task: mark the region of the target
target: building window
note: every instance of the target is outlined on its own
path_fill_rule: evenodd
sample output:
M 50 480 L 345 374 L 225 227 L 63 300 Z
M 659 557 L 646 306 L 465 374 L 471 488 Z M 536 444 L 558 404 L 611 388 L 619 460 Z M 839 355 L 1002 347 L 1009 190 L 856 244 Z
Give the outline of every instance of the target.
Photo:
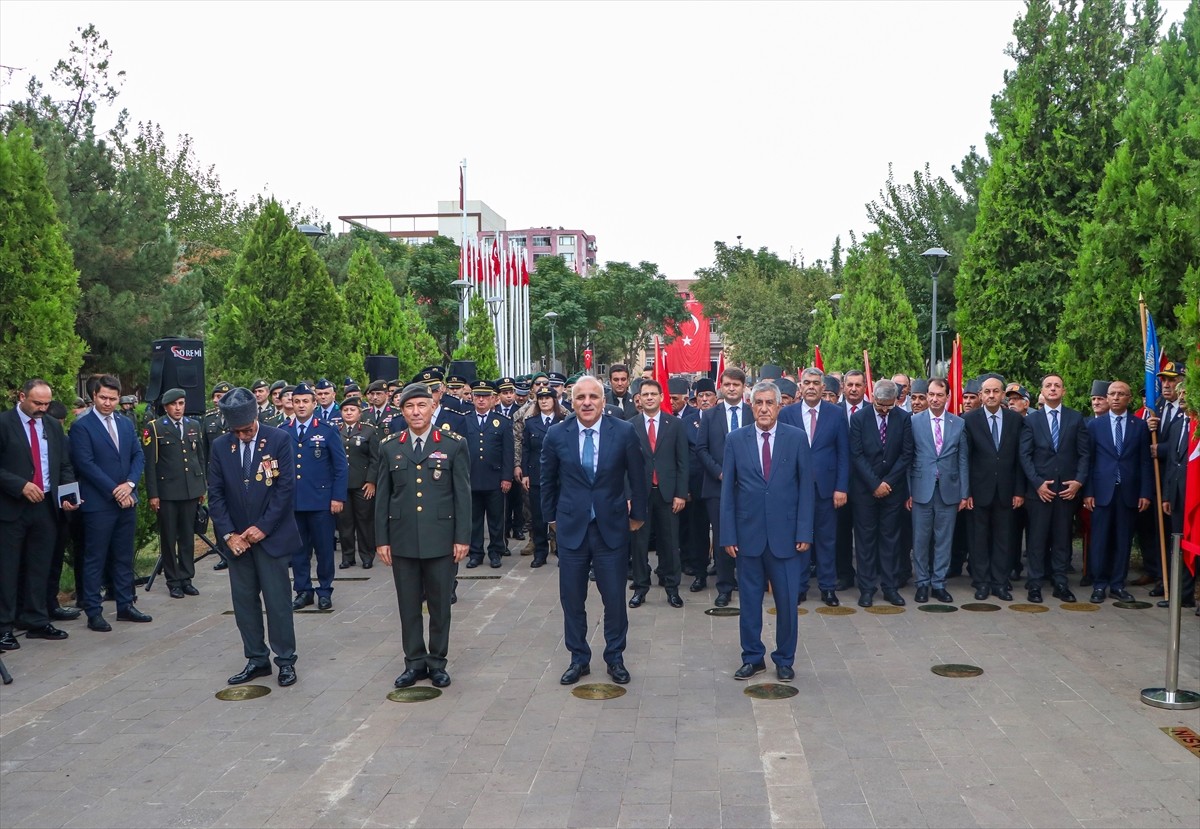
M 550 247 L 551 243 L 551 237 L 547 235 L 548 236 L 533 236 L 532 245 L 535 247 Z
M 569 265 L 574 265 L 575 259 L 575 254 L 572 252 L 564 252 L 560 254 L 560 255 L 564 262 Z
M 533 258 L 534 262 L 551 255 L 552 254 L 546 253 L 534 253 Z
M 526 247 L 527 237 L 525 236 L 509 236 L 509 242 L 514 245 L 522 247 Z
M 558 238 L 558 245 L 560 248 L 565 247 L 575 247 L 575 237 L 572 235 L 560 235 Z

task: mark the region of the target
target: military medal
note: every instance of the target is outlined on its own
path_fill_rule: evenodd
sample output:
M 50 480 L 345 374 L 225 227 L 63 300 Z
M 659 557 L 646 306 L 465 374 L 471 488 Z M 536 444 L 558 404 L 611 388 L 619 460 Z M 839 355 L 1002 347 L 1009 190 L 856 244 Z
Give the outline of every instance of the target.
M 255 480 L 259 482 L 263 482 L 263 476 L 261 472 L 261 471 L 257 474 L 256 475 Z

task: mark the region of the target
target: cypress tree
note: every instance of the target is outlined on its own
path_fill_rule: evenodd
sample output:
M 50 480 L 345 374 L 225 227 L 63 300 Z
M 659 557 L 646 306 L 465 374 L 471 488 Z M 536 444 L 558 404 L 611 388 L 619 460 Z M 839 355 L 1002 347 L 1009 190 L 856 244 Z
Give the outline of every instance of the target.
M 465 340 L 453 353 L 453 360 L 470 360 L 475 361 L 477 376 L 482 379 L 495 379 L 499 377 L 499 370 L 495 344 L 495 331 L 483 299 L 477 294 L 470 299 L 470 316 L 465 327 Z
M 78 275 L 46 178 L 46 166 L 34 146 L 32 133 L 21 124 L 0 137 L 0 296 L 4 297 L 0 310 L 0 389 L 12 391 L 33 377 L 40 377 L 50 384 L 57 400 L 70 400 L 73 395 L 85 345 L 75 332 L 75 318 L 80 295 Z M 0 398 L 7 406 L 8 396 Z
M 401 308 L 400 301 L 378 260 L 366 244 L 359 242 L 349 261 L 346 281 L 342 289 L 350 325 L 360 358 L 366 355 L 397 355 L 403 346 L 401 333 L 398 326 Z

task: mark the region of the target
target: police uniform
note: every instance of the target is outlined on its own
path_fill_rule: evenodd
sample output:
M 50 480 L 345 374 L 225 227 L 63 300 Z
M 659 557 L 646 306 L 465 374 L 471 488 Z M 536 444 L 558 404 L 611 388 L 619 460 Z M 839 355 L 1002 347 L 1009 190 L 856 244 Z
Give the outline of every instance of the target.
M 145 460 L 145 483 L 149 499 L 158 499 L 157 522 L 160 539 L 161 562 L 171 597 L 182 598 L 184 594 L 199 595 L 191 583 L 195 575 L 193 537 L 199 500 L 206 492 L 205 461 L 200 423 L 186 416 L 176 422 L 166 415 L 150 421 L 141 433 Z M 176 387 L 164 393 L 161 402 L 165 405 L 185 398 L 185 391 Z
M 369 570 L 373 565 L 376 544 L 374 523 L 375 499 L 367 497 L 363 490 L 366 484 L 375 485 L 379 469 L 380 432 L 372 425 L 361 420 L 352 426 L 343 422 L 339 428 L 348 463 L 348 495 L 343 510 L 337 517 L 337 525 L 340 538 L 341 559 L 340 570 L 354 566 L 356 550 L 363 567 Z M 361 401 L 356 398 L 347 398 L 342 405 L 355 404 L 361 406 Z
M 466 414 L 472 412 L 472 406 L 457 395 L 468 385 L 465 379 L 457 375 L 451 375 L 445 378 L 445 384 L 448 393 L 442 395 L 440 402 L 441 407 L 462 414 Z
M 519 480 L 514 476 L 511 487 L 504 499 L 504 537 L 523 541 L 526 540 L 525 531 L 526 522 L 524 512 L 525 491 Z M 503 415 L 512 423 L 520 407 L 514 396 L 514 402 L 506 406 L 498 402 L 493 411 Z M 512 391 L 516 393 L 516 380 L 511 377 L 502 377 L 497 382 L 498 392 Z M 520 458 L 516 454 L 516 431 L 514 422 L 514 458 Z
M 468 568 L 480 566 L 484 555 L 484 527 L 485 517 L 489 536 L 487 550 L 490 565 L 494 568 L 501 567 L 501 557 L 508 554 L 503 532 L 503 514 L 505 493 L 501 487 L 504 482 L 511 482 L 515 470 L 512 421 L 498 413 L 489 411 L 481 416 L 474 410 L 464 417 L 465 427 L 463 434 L 471 454 L 470 479 L 472 494 L 472 529 Z M 490 381 L 477 381 L 472 387 L 472 395 L 494 395 L 496 388 Z

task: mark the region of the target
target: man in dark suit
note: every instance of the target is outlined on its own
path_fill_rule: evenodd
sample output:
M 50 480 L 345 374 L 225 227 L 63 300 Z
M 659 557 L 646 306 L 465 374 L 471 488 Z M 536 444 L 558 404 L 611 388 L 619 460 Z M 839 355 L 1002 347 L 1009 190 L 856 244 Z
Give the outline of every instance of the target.
M 850 499 L 853 511 L 857 580 L 860 595 L 858 605 L 871 608 L 875 592 L 881 588 L 885 599 L 894 606 L 903 606 L 905 602 L 898 592 L 901 548 L 901 524 L 905 517 L 904 507 L 908 497 L 908 470 L 912 461 L 913 449 L 910 415 L 896 407 L 897 387 L 891 380 L 881 380 L 874 384 L 872 405 L 861 409 L 850 419 L 850 456 L 853 469 L 850 486 Z
M 615 364 L 610 367 L 609 378 L 611 389 L 606 392 L 605 403 L 621 409 L 623 418 L 629 420 L 638 414 L 633 394 L 630 390 L 631 382 L 628 366 L 621 364 Z
M 940 602 L 948 604 L 954 601 L 946 586 L 957 514 L 967 506 L 969 471 L 968 448 L 962 418 L 945 411 L 949 396 L 947 382 L 939 377 L 926 381 L 916 381 L 924 386 L 922 394 L 927 407 L 911 417 L 914 455 L 909 474 L 910 498 L 909 506 L 912 512 L 913 546 L 916 577 L 916 603 L 926 603 L 931 593 Z
M 80 484 L 81 510 L 85 535 L 83 595 L 82 608 L 87 615 L 89 630 L 106 632 L 112 629 L 102 615 L 101 588 L 107 569 L 111 572 L 117 607 L 118 621 L 149 622 L 152 618 L 135 607 L 133 562 L 136 525 L 136 486 L 144 470 L 144 456 L 132 422 L 113 414 L 120 396 L 120 381 L 110 375 L 103 375 L 93 398 L 93 411 L 76 420 L 69 433 L 70 457 Z
M 1063 405 L 1064 383 L 1057 373 L 1049 373 L 1043 379 L 1040 392 L 1044 407 L 1028 411 L 1021 435 L 1020 455 L 1027 491 L 1025 505 L 1028 516 L 1028 579 L 1026 585 L 1029 602 L 1043 602 L 1042 586 L 1048 575 L 1053 585 L 1053 596 L 1065 602 L 1077 601 L 1067 581 L 1072 551 L 1072 530 L 1075 514 L 1082 499 L 1080 493 L 1089 476 L 1091 447 L 1083 416 L 1080 412 Z
M 214 440 L 207 475 L 209 507 L 215 531 L 229 552 L 230 591 L 235 617 L 248 663 L 242 671 L 228 678 L 228 684 L 239 684 L 271 674 L 270 655 L 274 651 L 280 687 L 295 684 L 296 641 L 293 614 L 290 602 L 289 563 L 301 540 L 293 512 L 295 478 L 294 441 L 286 432 L 259 422 L 256 398 L 245 388 L 234 388 L 217 404 L 230 431 Z M 264 636 L 263 607 L 270 650 Z
M 491 568 L 499 568 L 508 551 L 503 529 L 503 513 L 506 497 L 511 488 L 515 467 L 513 425 L 508 418 L 492 410 L 496 394 L 495 383 L 478 379 L 472 388 L 474 411 L 466 416 L 463 436 L 470 451 L 470 482 L 472 493 L 472 526 L 471 547 L 467 564 L 468 570 L 482 564 L 485 550 L 484 529 L 486 519 L 487 533 L 487 554 Z
M 856 576 L 854 564 L 853 492 L 849 492 L 846 506 L 837 512 L 838 525 L 837 548 L 837 558 L 838 590 L 851 589 L 856 583 Z M 841 385 L 842 400 L 840 404 L 846 414 L 848 431 L 854 415 L 865 406 L 870 407 L 869 401 L 865 401 L 866 383 L 864 371 L 853 369 L 844 373 Z
M 704 499 L 715 539 L 720 539 L 721 501 L 721 480 L 723 473 L 725 440 L 729 433 L 745 426 L 753 420 L 752 408 L 742 402 L 745 386 L 745 373 L 736 368 L 727 368 L 720 378 L 722 401 L 703 414 L 697 448 L 697 454 L 706 472 L 700 496 Z M 717 595 L 714 604 L 719 607 L 728 606 L 735 586 L 735 565 L 732 557 L 716 543 L 713 553 L 716 565 Z
M 590 650 L 585 606 L 589 569 L 593 569 L 604 608 L 605 659 L 610 677 L 619 684 L 629 683 L 630 675 L 622 660 L 629 628 L 624 593 L 629 556 L 630 532 L 636 532 L 645 522 L 647 507 L 644 460 L 632 424 L 603 414 L 604 388 L 596 378 L 584 375 L 573 387 L 573 418 L 551 426 L 542 449 L 542 506 L 544 518 L 556 530 L 559 553 L 560 598 L 564 616 L 565 643 L 572 661 L 560 680 L 566 686 L 589 674 Z
M 542 486 L 541 451 L 550 426 L 564 419 L 565 412 L 558 403 L 557 395 L 547 384 L 539 387 L 535 395 L 536 409 L 522 418 L 520 425 L 522 456 L 519 470 L 523 475 L 523 486 L 529 492 L 531 516 L 532 568 L 540 568 L 546 564 L 550 550 L 547 523 L 542 512 L 541 499 Z
M 371 569 L 375 556 L 375 505 L 376 481 L 378 476 L 380 445 L 380 431 L 369 422 L 364 422 L 362 402 L 359 397 L 347 397 L 341 404 L 342 421 L 339 430 L 347 459 L 348 473 L 347 502 L 337 520 L 341 554 L 340 570 L 355 566 L 355 552 L 364 569 Z
M 972 534 L 969 561 L 976 601 L 985 599 L 991 594 L 1004 601 L 1012 601 L 1010 577 L 1014 564 L 1012 523 L 1015 519 L 1014 512 L 1023 506 L 1025 487 L 1020 462 L 1021 435 L 1025 426 L 1023 417 L 1002 406 L 1004 383 L 998 376 L 991 375 L 982 381 L 980 389 L 981 406 L 964 415 L 970 461 L 968 509 L 971 513 Z
M 58 530 L 59 512 L 58 486 L 75 481 L 61 424 L 45 415 L 51 403 L 52 390 L 44 380 L 34 379 L 25 383 L 19 394 L 16 408 L 0 414 L 0 585 L 0 650 L 17 650 L 20 646 L 14 636 L 14 624 L 27 628 L 26 639 L 65 640 L 69 634 L 52 626 L 47 605 L 47 583 Z M 78 503 L 64 502 L 61 509 L 74 511 Z
M 402 628 L 405 669 L 395 681 L 396 688 L 408 687 L 427 677 L 439 689 L 452 683 L 447 668 L 451 606 L 458 563 L 468 555 L 472 518 L 469 445 L 459 434 L 432 425 L 433 395 L 423 383 L 408 384 L 399 399 L 407 427 L 382 441 L 378 480 L 375 534 L 378 542 L 377 553 L 382 564 L 392 567 Z M 428 644 L 422 616 L 422 601 L 427 604 L 430 618 Z
M 838 512 L 846 508 L 850 472 L 848 420 L 838 405 L 822 401 L 826 378 L 822 370 L 808 367 L 801 374 L 799 390 L 802 399 L 781 409 L 779 422 L 803 429 L 810 449 L 811 473 L 815 488 L 815 506 L 813 535 L 818 584 L 823 602 L 832 608 L 841 605 L 836 593 L 838 577 L 836 556 L 837 548 Z M 800 603 L 806 600 L 810 573 L 810 555 L 806 552 L 801 554 L 801 577 L 798 599 Z
M 1186 410 L 1172 419 L 1170 428 L 1159 448 L 1164 483 L 1163 496 L 1163 510 L 1168 523 L 1166 529 L 1168 533 L 1183 533 L 1183 521 L 1186 498 L 1186 483 L 1191 419 Z M 1186 607 L 1195 607 L 1195 575 L 1185 565 L 1181 570 L 1181 606 Z M 1174 544 L 1168 549 L 1169 555 L 1174 555 Z
M 1092 511 L 1089 569 L 1093 578 L 1093 590 L 1090 601 L 1098 604 L 1104 601 L 1106 592 L 1121 601 L 1133 601 L 1135 597 L 1125 589 L 1134 523 L 1137 513 L 1147 511 L 1155 496 L 1149 432 L 1146 422 L 1128 413 L 1131 396 L 1129 384 L 1114 380 L 1109 386 L 1107 398 L 1109 410 L 1106 416 L 1097 417 L 1087 423 L 1092 449 L 1091 473 L 1084 487 L 1084 507 Z
M 1142 413 L 1152 434 L 1159 444 L 1165 444 L 1174 421 L 1185 414 L 1181 382 L 1185 376 L 1184 363 L 1167 362 L 1159 370 L 1160 395 L 1153 410 L 1143 409 Z M 1138 515 L 1135 530 L 1139 546 L 1142 551 L 1143 576 L 1130 583 L 1135 586 L 1152 585 L 1149 596 L 1164 596 L 1161 568 L 1162 556 L 1159 537 L 1160 530 L 1156 510 L 1152 509 Z M 1165 491 L 1166 449 L 1158 455 L 1160 462 L 1155 466 Z M 1167 555 L 1171 554 L 1171 539 L 1167 537 L 1165 547 Z M 1170 520 L 1165 520 L 1162 532 L 1170 533 Z M 1152 439 L 1151 453 L 1153 459 L 1157 450 Z
M 721 505 L 722 510 L 720 544 L 735 559 L 741 597 L 740 631 L 742 663 L 733 678 L 743 681 L 765 670 L 765 647 L 762 641 L 762 604 L 768 580 L 771 586 L 776 608 L 776 648 L 771 655 L 780 681 L 789 682 L 795 678 L 794 663 L 798 636 L 797 613 L 798 596 L 808 565 L 808 551 L 812 543 L 815 489 L 808 441 L 802 430 L 778 422 L 781 398 L 777 385 L 765 380 L 752 387 L 753 425 L 730 432 L 724 451 Z
M 631 420 L 642 450 L 646 473 L 645 486 L 649 494 L 646 524 L 634 534 L 632 541 L 633 596 L 629 600 L 629 607 L 635 608 L 643 604 L 650 587 L 651 575 L 648 558 L 650 539 L 654 535 L 658 562 L 656 571 L 663 583 L 669 604 L 678 609 L 684 605 L 679 593 L 681 577 L 678 522 L 688 494 L 688 445 L 683 425 L 679 418 L 661 411 L 662 397 L 661 385 L 655 379 L 642 380 L 639 395 L 641 413 Z
M 711 542 L 707 510 L 701 496 L 705 472 L 704 467 L 698 456 L 698 445 L 703 412 L 697 406 L 685 405 L 677 413 L 683 427 L 689 448 L 688 471 L 688 494 L 684 509 L 679 513 L 680 539 L 681 572 L 694 578 L 688 590 L 699 593 L 707 587 L 707 572 Z M 673 378 L 668 382 L 677 386 L 684 397 L 690 388 L 686 378 Z M 715 385 L 710 378 L 705 377 L 695 381 L 697 385 L 703 384 L 710 391 L 715 391 Z
M 195 573 L 194 554 L 196 513 L 206 490 L 202 430 L 199 422 L 185 416 L 186 394 L 182 388 L 172 388 L 162 395 L 163 416 L 150 420 L 141 432 L 146 462 L 146 486 L 150 508 L 157 514 L 161 561 L 170 596 L 174 598 L 200 594 L 192 583 Z
M 296 471 L 295 500 L 296 522 L 301 540 L 291 559 L 295 596 L 293 606 L 296 611 L 313 604 L 312 561 L 315 554 L 318 583 L 316 589 L 318 610 L 330 610 L 335 570 L 333 545 L 337 516 L 343 511 L 348 490 L 347 478 L 348 470 L 345 452 L 338 429 L 314 414 L 315 398 L 314 389 L 304 382 L 296 387 L 292 397 L 295 416 L 283 429 L 293 438 Z

